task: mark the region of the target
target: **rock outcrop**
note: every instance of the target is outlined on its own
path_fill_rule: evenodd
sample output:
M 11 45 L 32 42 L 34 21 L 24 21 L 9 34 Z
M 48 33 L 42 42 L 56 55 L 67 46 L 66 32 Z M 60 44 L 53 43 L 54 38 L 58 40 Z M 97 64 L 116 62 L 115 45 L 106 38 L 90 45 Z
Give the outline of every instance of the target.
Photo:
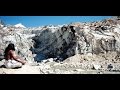
M 84 54 L 84 55 L 89 53 L 93 54 L 97 54 L 103 53 L 105 54 L 109 52 L 114 52 L 114 51 L 118 53 L 119 55 L 120 49 L 120 44 L 119 40 L 120 36 L 119 37 L 120 31 L 120 21 L 117 19 L 107 19 L 109 20 L 104 20 L 99 22 L 87 23 L 72 23 L 74 24 L 65 25 L 61 27 L 53 27 L 55 28 L 48 27 L 44 28 L 44 30 L 38 34 L 36 34 L 36 36 L 32 39 L 35 41 L 34 46 L 32 49 L 37 55 L 45 55 L 46 58 L 54 58 L 58 56 L 59 57 L 63 58 L 63 60 L 71 56 L 73 56 L 77 54 Z
M 0 42 L 0 55 L 3 56 L 4 55 L 4 51 L 6 47 L 7 47 L 9 43 L 14 43 L 16 47 L 15 46 L 16 50 L 16 54 L 17 53 L 22 57 L 27 60 L 33 61 L 33 56 L 31 50 L 30 52 L 30 47 L 32 47 L 33 43 L 32 44 L 32 39 L 28 38 L 32 36 L 30 35 L 22 34 L 21 31 L 16 31 L 13 27 L 12 29 L 8 27 L 3 27 L 5 28 L 0 29 L 0 39 L 1 37 Z

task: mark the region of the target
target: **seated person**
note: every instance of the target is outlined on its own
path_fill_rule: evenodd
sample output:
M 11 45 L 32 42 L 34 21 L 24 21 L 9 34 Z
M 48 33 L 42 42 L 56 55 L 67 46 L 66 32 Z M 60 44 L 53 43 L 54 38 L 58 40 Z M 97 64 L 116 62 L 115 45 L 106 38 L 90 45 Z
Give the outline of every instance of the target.
M 4 64 L 6 68 L 18 68 L 22 67 L 22 64 L 23 66 L 26 62 L 26 61 L 22 59 L 18 56 L 17 56 L 15 52 L 15 48 L 14 44 L 10 43 L 6 49 L 5 50 L 4 55 L 5 59 L 5 63 Z

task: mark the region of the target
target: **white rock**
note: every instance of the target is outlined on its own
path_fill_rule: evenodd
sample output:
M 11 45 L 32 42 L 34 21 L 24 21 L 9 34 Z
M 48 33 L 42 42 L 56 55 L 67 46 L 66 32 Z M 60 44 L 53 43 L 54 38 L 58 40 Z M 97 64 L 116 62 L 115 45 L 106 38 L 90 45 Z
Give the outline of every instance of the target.
M 43 63 L 45 63 L 49 60 L 42 60 Z
M 94 69 L 98 70 L 99 69 L 101 68 L 101 65 L 95 64 L 93 64 Z
M 55 59 L 51 58 L 47 60 L 50 62 L 53 62 L 54 60 Z
M 82 69 L 74 69 L 77 71 L 81 72 L 82 71 L 86 71 Z
M 3 30 L 6 30 L 7 28 L 8 27 L 4 27 Z

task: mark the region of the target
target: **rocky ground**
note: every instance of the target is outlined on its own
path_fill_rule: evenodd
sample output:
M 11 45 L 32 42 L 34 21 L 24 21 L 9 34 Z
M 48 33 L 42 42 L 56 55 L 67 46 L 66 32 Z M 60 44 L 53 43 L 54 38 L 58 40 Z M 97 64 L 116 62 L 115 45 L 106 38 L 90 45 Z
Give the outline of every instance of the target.
M 56 62 L 52 61 L 52 58 L 46 60 L 42 60 L 44 61 L 40 63 L 30 63 L 25 65 L 21 68 L 17 69 L 12 69 L 0 68 L 0 74 L 120 74 L 120 66 L 119 61 L 108 61 L 108 59 L 105 59 L 103 55 L 103 57 L 99 56 L 89 55 L 83 56 L 85 55 L 79 55 L 79 54 L 69 58 L 62 62 Z M 98 58 L 99 57 L 99 60 L 97 60 Z

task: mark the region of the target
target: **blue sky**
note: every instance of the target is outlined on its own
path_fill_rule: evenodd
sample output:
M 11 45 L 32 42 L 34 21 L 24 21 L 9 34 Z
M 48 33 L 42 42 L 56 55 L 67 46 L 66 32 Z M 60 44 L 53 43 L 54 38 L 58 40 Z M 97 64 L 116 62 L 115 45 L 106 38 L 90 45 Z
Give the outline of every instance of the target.
M 9 24 L 14 25 L 20 23 L 22 23 L 24 26 L 29 27 L 35 27 L 45 25 L 54 24 L 52 25 L 68 24 L 72 22 L 90 22 L 102 20 L 106 18 L 109 18 L 113 16 L 0 16 L 0 19 L 4 21 L 6 23 L 4 24 Z

